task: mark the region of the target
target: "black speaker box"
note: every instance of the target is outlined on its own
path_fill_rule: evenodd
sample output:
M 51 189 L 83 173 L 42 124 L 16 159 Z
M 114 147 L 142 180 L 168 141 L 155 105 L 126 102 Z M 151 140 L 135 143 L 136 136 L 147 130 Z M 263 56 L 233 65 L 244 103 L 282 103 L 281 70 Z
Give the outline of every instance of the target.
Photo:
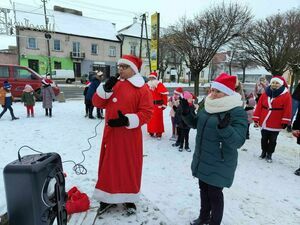
M 56 153 L 46 153 L 42 154 L 28 155 L 21 158 L 21 160 L 16 160 L 8 164 L 4 169 L 4 181 L 6 194 L 8 218 L 10 225 L 48 225 L 53 223 L 56 217 L 58 224 L 66 224 L 66 217 L 65 204 L 66 198 L 65 187 L 65 183 L 61 161 L 61 157 Z

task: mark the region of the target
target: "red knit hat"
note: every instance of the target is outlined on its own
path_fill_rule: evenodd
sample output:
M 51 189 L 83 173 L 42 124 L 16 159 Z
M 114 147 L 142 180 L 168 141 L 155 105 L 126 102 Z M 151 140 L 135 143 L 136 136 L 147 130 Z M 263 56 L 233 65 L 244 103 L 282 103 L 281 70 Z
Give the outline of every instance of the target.
M 183 88 L 181 87 L 177 87 L 174 92 L 174 93 L 179 95 L 183 93 Z
M 118 65 L 123 64 L 129 65 L 133 70 L 135 73 L 139 73 L 140 67 L 141 69 L 142 62 L 143 61 L 139 58 L 133 55 L 123 55 L 121 59 L 119 59 L 118 64 Z
M 273 81 L 279 82 L 278 83 L 282 85 L 280 86 L 284 85 L 285 87 L 289 87 L 288 86 L 285 80 L 282 76 L 278 75 L 275 75 L 275 77 L 274 75 L 270 81 L 270 85 Z
M 235 86 L 237 77 L 235 76 L 231 76 L 225 73 L 221 73 L 213 82 L 211 86 L 211 88 L 214 88 L 228 95 L 233 95 L 235 92 Z
M 157 72 L 151 72 L 148 77 L 151 78 L 151 77 L 157 79 L 158 75 Z

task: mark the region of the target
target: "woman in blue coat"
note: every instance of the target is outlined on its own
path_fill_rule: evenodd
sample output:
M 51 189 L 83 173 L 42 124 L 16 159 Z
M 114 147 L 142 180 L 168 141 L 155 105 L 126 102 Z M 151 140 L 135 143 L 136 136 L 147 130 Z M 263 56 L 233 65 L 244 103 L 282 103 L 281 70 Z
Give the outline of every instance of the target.
M 205 102 L 204 109 L 199 111 L 195 117 L 190 113 L 185 100 L 180 100 L 183 108 L 183 118 L 188 125 L 197 130 L 196 141 L 196 145 L 191 166 L 193 176 L 199 178 L 199 183 L 201 203 L 200 216 L 190 224 L 194 225 L 202 225 L 206 224 L 213 225 L 220 225 L 222 220 L 224 204 L 223 191 L 224 186 L 229 188 L 232 185 L 235 171 L 237 166 L 237 160 L 238 154 L 237 149 L 241 147 L 245 142 L 247 130 L 247 117 L 246 113 L 242 107 L 243 103 L 239 94 L 235 92 L 236 77 L 223 73 L 216 78 L 212 84 L 210 93 L 207 97 Z

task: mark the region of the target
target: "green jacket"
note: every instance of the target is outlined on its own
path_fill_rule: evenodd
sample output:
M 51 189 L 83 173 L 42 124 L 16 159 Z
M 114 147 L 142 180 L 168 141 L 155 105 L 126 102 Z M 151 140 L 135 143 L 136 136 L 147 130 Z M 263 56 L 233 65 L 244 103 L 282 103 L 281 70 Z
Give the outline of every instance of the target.
M 24 102 L 24 105 L 27 106 L 35 105 L 35 100 L 34 93 L 32 92 L 23 92 L 21 99 L 22 102 Z
M 208 184 L 219 187 L 229 187 L 232 185 L 235 171 L 237 166 L 237 160 L 238 154 L 237 149 L 243 145 L 246 139 L 247 125 L 247 117 L 246 113 L 242 107 L 237 107 L 225 112 L 210 114 L 204 110 L 199 110 L 197 116 L 188 115 L 183 118 L 188 125 L 197 129 L 196 142 L 195 150 L 191 166 L 193 176 Z M 218 121 L 218 115 L 219 113 L 222 119 L 227 112 L 231 114 L 230 124 L 226 127 L 222 129 L 217 129 Z

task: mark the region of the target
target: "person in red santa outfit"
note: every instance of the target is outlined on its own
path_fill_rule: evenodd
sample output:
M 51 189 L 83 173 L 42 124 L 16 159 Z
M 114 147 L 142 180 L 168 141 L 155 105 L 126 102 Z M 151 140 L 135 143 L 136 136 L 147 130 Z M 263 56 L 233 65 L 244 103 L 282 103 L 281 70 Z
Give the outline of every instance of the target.
M 279 76 L 273 76 L 270 82 L 270 86 L 267 87 L 264 92 L 259 99 L 258 103 L 253 114 L 253 120 L 256 127 L 259 126 L 261 127 L 261 146 L 262 152 L 260 156 L 261 159 L 265 159 L 269 162 L 272 162 L 272 155 L 275 150 L 277 137 L 281 129 L 285 129 L 291 122 L 291 117 L 292 103 L 291 96 L 288 90 L 287 85 L 283 77 Z
M 151 119 L 148 123 L 147 126 L 147 130 L 150 135 L 150 136 L 155 137 L 160 140 L 163 132 L 164 132 L 163 114 L 163 110 L 167 108 L 168 95 L 169 93 L 166 87 L 159 81 L 158 80 L 157 73 L 152 71 L 148 77 L 149 81 L 147 83 L 150 90 L 152 94 L 153 104 L 154 104 L 153 113 Z
M 96 184 L 93 197 L 100 202 L 99 212 L 104 211 L 113 204 L 119 203 L 123 203 L 128 213 L 135 213 L 136 209 L 135 203 L 139 200 L 142 173 L 143 153 L 143 146 L 141 126 L 149 121 L 152 115 L 153 105 L 151 94 L 143 78 L 139 73 L 142 63 L 141 59 L 132 55 L 124 55 L 118 62 L 118 67 L 119 73 L 116 77 L 112 76 L 103 84 L 99 85 L 96 92 L 93 96 L 92 101 L 95 107 L 106 109 L 105 118 L 105 125 L 101 147 L 101 151 L 98 172 L 98 180 Z

